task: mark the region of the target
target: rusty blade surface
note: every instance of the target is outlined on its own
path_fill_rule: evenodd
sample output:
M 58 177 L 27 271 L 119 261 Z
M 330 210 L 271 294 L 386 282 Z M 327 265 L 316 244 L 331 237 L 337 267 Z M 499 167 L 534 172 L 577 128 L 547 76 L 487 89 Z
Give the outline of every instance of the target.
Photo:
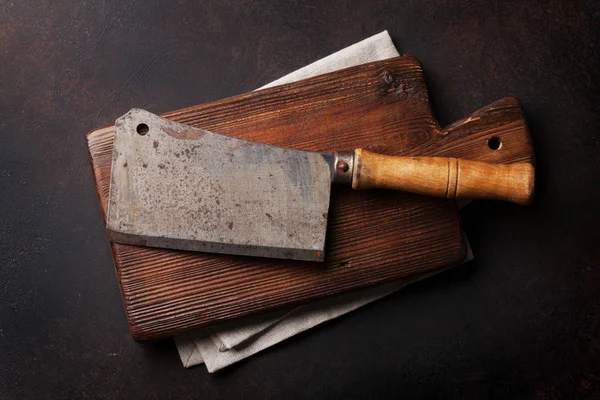
M 330 196 L 332 154 L 312 152 L 283 148 L 237 139 L 170 121 L 140 109 L 134 109 L 117 120 L 113 154 L 109 205 L 107 215 L 107 231 L 111 240 L 122 243 L 197 251 L 316 261 L 323 261 L 324 247 Z

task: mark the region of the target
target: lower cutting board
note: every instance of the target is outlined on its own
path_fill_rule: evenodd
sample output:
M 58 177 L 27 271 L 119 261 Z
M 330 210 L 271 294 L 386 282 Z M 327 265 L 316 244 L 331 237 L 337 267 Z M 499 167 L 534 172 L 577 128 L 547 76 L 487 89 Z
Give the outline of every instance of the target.
M 452 266 L 462 261 L 465 255 L 457 210 L 453 202 L 388 191 L 354 191 L 344 188 L 334 188 L 331 201 L 325 263 L 316 263 L 199 253 L 140 247 L 111 243 L 115 264 L 132 336 L 139 341 L 175 335 L 191 329 L 386 282 Z M 440 129 L 432 114 L 421 66 L 412 56 L 366 64 L 302 81 L 242 95 L 162 115 L 182 123 L 249 140 L 309 150 L 329 151 L 353 149 L 359 147 L 390 155 L 450 156 L 499 163 L 532 161 L 532 151 L 527 129 L 519 102 L 511 98 L 501 100 L 444 129 Z M 114 126 L 88 133 L 87 138 L 101 208 L 105 214 L 108 199 Z

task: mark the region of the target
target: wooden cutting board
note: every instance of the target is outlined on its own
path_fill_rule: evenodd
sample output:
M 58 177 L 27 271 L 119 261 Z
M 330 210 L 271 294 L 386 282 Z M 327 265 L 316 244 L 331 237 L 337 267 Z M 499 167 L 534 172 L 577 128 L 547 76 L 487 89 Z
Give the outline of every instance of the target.
M 388 191 L 354 191 L 344 188 L 334 188 L 331 202 L 325 263 L 316 263 L 155 249 L 111 243 L 115 264 L 132 336 L 139 341 L 175 335 L 191 329 L 279 308 L 452 266 L 462 261 L 465 256 L 457 210 L 453 202 Z M 476 112 L 467 118 L 441 130 L 433 117 L 421 66 L 415 57 L 400 57 L 343 70 L 302 81 L 168 113 L 162 116 L 179 122 L 248 140 L 309 150 L 329 151 L 362 148 L 390 155 L 448 156 L 499 163 L 532 161 L 532 148 L 521 108 L 517 100 L 506 98 Z M 108 200 L 114 126 L 88 133 L 87 140 L 101 208 L 105 215 Z

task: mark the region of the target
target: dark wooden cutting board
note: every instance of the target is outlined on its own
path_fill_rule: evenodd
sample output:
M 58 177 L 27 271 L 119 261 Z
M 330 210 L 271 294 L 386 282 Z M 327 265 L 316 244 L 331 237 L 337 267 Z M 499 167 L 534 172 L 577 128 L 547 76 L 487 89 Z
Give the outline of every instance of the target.
M 132 335 L 138 341 L 175 335 L 188 330 L 253 314 L 448 267 L 461 262 L 465 254 L 457 210 L 453 202 L 388 191 L 355 191 L 335 187 L 331 201 L 325 263 L 315 263 L 188 252 L 140 247 L 111 243 L 118 277 Z M 353 149 L 359 147 L 390 155 L 448 156 L 499 163 L 532 161 L 532 151 L 527 129 L 519 102 L 512 98 L 505 98 L 441 130 L 433 117 L 421 66 L 414 57 L 399 57 L 394 59 L 362 65 L 286 85 L 246 94 L 162 115 L 179 122 L 248 140 L 309 150 L 327 151 Z M 102 211 L 105 215 L 108 198 L 114 126 L 91 132 L 86 136 Z

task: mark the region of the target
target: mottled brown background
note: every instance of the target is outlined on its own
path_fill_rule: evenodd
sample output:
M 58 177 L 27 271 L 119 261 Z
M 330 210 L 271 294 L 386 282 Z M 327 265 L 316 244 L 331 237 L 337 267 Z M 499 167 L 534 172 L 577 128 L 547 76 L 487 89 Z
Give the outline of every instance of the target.
M 600 394 L 600 165 L 599 126 L 600 8 L 597 1 L 349 1 L 328 2 L 222 1 L 0 1 L 0 398 L 338 398 L 598 398 Z M 96 196 L 83 135 L 92 129 L 110 124 L 133 105 L 159 113 L 244 92 L 386 28 L 404 53 L 419 57 L 425 68 L 436 114 L 443 125 L 509 94 L 522 99 L 530 124 L 538 161 L 537 199 L 529 208 L 491 202 L 473 204 L 462 215 L 477 261 L 439 276 L 291 340 L 213 376 L 202 369 L 183 370 L 171 341 L 144 346 L 131 341 Z

